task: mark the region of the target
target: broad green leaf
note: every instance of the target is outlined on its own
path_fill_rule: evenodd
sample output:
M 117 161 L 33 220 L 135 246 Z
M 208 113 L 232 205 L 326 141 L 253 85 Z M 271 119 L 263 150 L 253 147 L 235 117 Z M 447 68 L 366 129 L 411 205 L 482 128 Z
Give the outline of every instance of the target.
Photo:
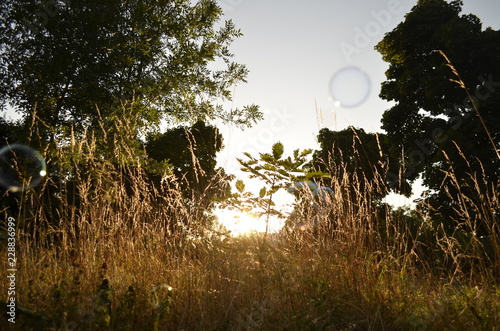
M 241 180 L 237 180 L 235 184 L 236 186 L 236 188 L 239 193 L 243 193 L 245 189 L 245 185 L 243 181 Z
M 284 147 L 282 143 L 280 142 L 273 144 L 272 149 L 273 157 L 277 160 L 281 158 L 284 152 Z

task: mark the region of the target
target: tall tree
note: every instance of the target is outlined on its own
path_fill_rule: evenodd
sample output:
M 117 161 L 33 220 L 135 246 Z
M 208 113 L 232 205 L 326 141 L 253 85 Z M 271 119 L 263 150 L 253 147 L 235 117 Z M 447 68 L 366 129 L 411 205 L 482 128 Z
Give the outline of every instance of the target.
M 460 15 L 462 1 L 420 0 L 393 31 L 389 32 L 376 47 L 389 65 L 386 75 L 387 79 L 382 85 L 380 96 L 385 100 L 394 101 L 395 105 L 383 114 L 383 128 L 394 145 L 394 150 L 405 153 L 403 175 L 407 180 L 413 180 L 421 174 L 425 185 L 436 191 L 429 199 L 440 212 L 449 215 L 453 209 L 453 201 L 448 197 L 467 193 L 469 187 L 475 184 L 469 179 L 477 175 L 484 175 L 486 183 L 497 183 L 500 175 L 500 159 L 497 151 L 500 147 L 500 116 L 498 110 L 500 102 L 500 32 L 489 28 L 483 30 L 480 20 L 474 15 Z M 452 184 L 453 179 L 450 175 L 451 166 L 459 183 Z
M 227 46 L 242 33 L 228 20 L 217 29 L 222 12 L 215 1 L 161 0 L 131 1 L 93 0 L 84 1 L 70 0 L 4 0 L 0 6 L 0 100 L 4 108 L 9 104 L 24 115 L 25 123 L 30 123 L 33 116 L 41 121 L 41 140 L 50 140 L 59 135 L 66 135 L 72 130 L 77 134 L 101 124 L 115 129 L 117 119 L 122 119 L 124 106 L 132 109 L 133 130 L 142 131 L 153 128 L 163 120 L 171 122 L 205 120 L 219 118 L 241 125 L 250 125 L 262 116 L 257 106 L 252 105 L 239 110 L 226 111 L 217 102 L 218 98 L 231 99 L 231 86 L 245 81 L 247 70 L 244 65 L 233 63 Z M 226 65 L 222 70 L 213 70 L 211 64 L 218 60 Z

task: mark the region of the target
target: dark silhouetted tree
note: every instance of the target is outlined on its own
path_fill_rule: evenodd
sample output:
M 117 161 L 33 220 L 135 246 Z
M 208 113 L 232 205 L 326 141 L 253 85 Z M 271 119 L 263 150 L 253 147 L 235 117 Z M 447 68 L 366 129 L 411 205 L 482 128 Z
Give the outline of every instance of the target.
M 425 185 L 435 191 L 426 199 L 441 215 L 453 215 L 453 197 L 463 193 L 471 199 L 479 199 L 468 189 L 478 183 L 484 191 L 487 185 L 497 185 L 500 174 L 500 159 L 496 150 L 500 149 L 500 82 L 500 32 L 489 28 L 483 30 L 480 20 L 475 15 L 460 15 L 462 1 L 420 0 L 406 16 L 404 21 L 386 35 L 376 48 L 390 65 L 386 75 L 387 79 L 382 85 L 380 96 L 386 100 L 395 102 L 394 106 L 384 113 L 382 123 L 389 139 L 394 144 L 393 151 L 400 155 L 404 151 L 403 178 L 412 181 L 421 174 Z M 459 185 L 450 176 L 452 168 Z M 474 175 L 485 180 L 473 180 Z
M 216 155 L 223 147 L 223 140 L 222 136 L 217 128 L 200 121 L 189 127 L 183 126 L 171 129 L 162 134 L 153 136 L 146 144 L 146 150 L 149 157 L 159 163 L 166 161 L 182 187 L 184 197 L 193 201 L 202 201 L 203 207 L 208 207 L 214 197 L 223 198 L 230 190 L 228 182 L 229 176 L 225 174 L 224 169 L 216 167 Z M 161 177 L 153 175 L 153 179 L 158 186 Z
M 398 193 L 408 195 L 411 193 L 411 189 L 407 181 L 400 182 L 400 178 L 397 175 L 398 170 L 401 166 L 397 157 L 393 157 L 390 151 L 391 146 L 385 134 L 366 133 L 363 129 L 356 129 L 351 127 L 344 130 L 338 131 L 332 131 L 326 128 L 321 129 L 317 138 L 321 148 L 314 153 L 313 160 L 315 167 L 336 176 L 343 177 L 346 175 L 351 180 L 358 180 L 362 186 L 368 181 L 374 183 L 381 184 L 376 197 L 381 198 L 387 194 L 391 189 Z

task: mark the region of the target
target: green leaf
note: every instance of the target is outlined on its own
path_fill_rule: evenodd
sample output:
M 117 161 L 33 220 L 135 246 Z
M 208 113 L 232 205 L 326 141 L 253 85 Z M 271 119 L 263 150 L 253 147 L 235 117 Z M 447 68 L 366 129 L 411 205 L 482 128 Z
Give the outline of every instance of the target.
M 241 180 L 237 180 L 235 184 L 236 186 L 236 188 L 239 193 L 243 193 L 245 189 L 245 185 L 243 181 Z
M 273 172 L 277 171 L 277 169 L 274 165 L 266 164 L 263 167 L 263 169 L 269 171 Z
M 264 198 L 267 192 L 266 188 L 264 186 L 259 192 L 259 194 L 260 198 Z
M 280 142 L 273 144 L 272 149 L 273 157 L 277 160 L 281 158 L 284 152 L 284 147 L 282 143 Z
M 277 192 L 281 187 L 280 186 L 276 186 L 272 188 L 269 194 L 273 194 Z
M 307 149 L 303 151 L 300 154 L 301 157 L 304 157 L 312 153 L 314 151 L 311 149 Z
M 278 173 L 286 177 L 287 178 L 291 177 L 290 176 L 290 175 L 289 171 L 281 169 L 278 169 Z
M 317 172 L 311 172 L 306 175 L 306 179 L 319 178 L 331 178 L 331 175 L 328 173 L 320 171 L 315 171 Z

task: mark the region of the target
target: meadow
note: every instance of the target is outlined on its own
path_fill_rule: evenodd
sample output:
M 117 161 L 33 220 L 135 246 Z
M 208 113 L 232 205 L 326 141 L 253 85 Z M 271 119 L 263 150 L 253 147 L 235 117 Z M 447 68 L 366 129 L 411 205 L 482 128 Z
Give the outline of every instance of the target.
M 179 184 L 172 176 L 164 176 L 160 186 L 152 184 L 140 164 L 124 166 L 96 156 L 97 140 L 90 136 L 69 141 L 47 160 L 59 160 L 59 176 L 50 177 L 38 188 L 18 193 L 4 193 L 3 199 L 11 199 L 18 208 L 1 210 L 3 218 L 13 217 L 16 222 L 17 267 L 16 276 L 16 324 L 9 323 L 4 315 L 0 320 L 2 330 L 371 330 L 496 330 L 500 324 L 500 290 L 498 286 L 500 246 L 498 223 L 499 187 L 486 183 L 487 191 L 474 191 L 481 201 L 480 206 L 464 195 L 455 201 L 454 208 L 462 215 L 473 215 L 488 227 L 490 235 L 478 237 L 471 230 L 472 218 L 464 217 L 454 223 L 460 225 L 450 231 L 443 224 L 432 221 L 426 208 L 393 211 L 388 206 L 373 204 L 374 196 L 387 189 L 381 180 L 368 182 L 333 170 L 329 185 L 337 193 L 317 226 L 301 230 L 289 223 L 278 233 L 261 233 L 234 237 L 222 228 L 216 226 L 210 213 L 199 206 L 196 199 L 188 201 L 181 196 Z M 305 222 L 316 217 L 314 208 L 297 208 L 295 217 Z M 1 276 L 0 289 L 3 298 L 9 287 L 9 278 Z M 7 243 L 2 237 L 2 257 L 7 257 Z M 6 258 L 2 258 L 2 270 L 9 269 Z

